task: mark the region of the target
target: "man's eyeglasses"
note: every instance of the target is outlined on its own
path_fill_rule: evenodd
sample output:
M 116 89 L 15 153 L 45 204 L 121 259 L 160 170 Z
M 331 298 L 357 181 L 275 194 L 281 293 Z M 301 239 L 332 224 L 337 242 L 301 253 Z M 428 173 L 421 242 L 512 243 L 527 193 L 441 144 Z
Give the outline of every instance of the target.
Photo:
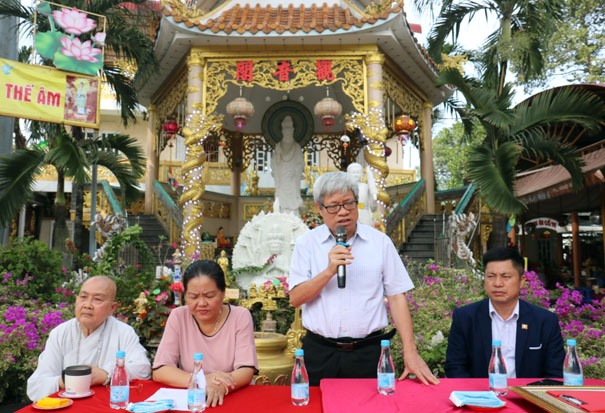
M 349 201 L 342 204 L 330 205 L 325 205 L 321 204 L 321 208 L 322 206 L 327 212 L 331 214 L 335 214 L 339 212 L 341 208 L 343 208 L 348 211 L 351 211 L 357 208 L 358 201 L 356 200 L 352 200 L 354 201 Z

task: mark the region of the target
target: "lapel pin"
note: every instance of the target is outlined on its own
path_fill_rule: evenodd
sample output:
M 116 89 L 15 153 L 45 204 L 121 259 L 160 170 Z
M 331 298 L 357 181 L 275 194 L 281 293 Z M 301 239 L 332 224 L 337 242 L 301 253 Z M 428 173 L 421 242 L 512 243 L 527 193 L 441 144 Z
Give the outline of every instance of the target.
M 528 330 L 528 325 L 523 323 L 521 326 L 521 329 L 524 330 Z

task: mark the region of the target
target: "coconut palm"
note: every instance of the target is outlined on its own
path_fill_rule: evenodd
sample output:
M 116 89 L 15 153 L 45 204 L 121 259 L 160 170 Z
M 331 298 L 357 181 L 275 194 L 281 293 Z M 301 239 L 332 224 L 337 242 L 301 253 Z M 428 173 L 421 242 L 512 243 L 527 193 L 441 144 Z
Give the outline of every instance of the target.
M 62 126 L 53 124 L 44 124 L 48 140 L 48 145 L 40 145 L 25 149 L 20 149 L 0 159 L 0 221 L 5 226 L 19 210 L 24 205 L 33 198 L 33 188 L 36 176 L 41 173 L 44 166 L 50 165 L 56 169 L 58 175 L 55 202 L 55 231 L 53 241 L 53 248 L 62 249 L 67 233 L 65 220 L 67 205 L 66 207 L 64 186 L 65 178 L 71 178 L 73 182 L 82 183 L 88 180 L 88 169 L 93 162 L 106 168 L 113 173 L 121 186 L 124 203 L 138 198 L 137 180 L 144 174 L 144 157 L 142 149 L 136 144 L 136 140 L 125 135 L 113 135 L 102 140 L 85 139 L 79 142 L 75 141 Z
M 448 84 L 456 87 L 466 100 L 466 104 L 455 103 L 455 108 L 465 124 L 468 132 L 474 122 L 478 122 L 485 130 L 487 135 L 482 144 L 472 147 L 468 165 L 469 177 L 478 186 L 481 196 L 494 211 L 507 215 L 521 213 L 526 206 L 514 196 L 514 184 L 517 165 L 522 157 L 533 159 L 548 159 L 556 164 L 560 164 L 570 173 L 574 189 L 580 188 L 583 183 L 582 164 L 578 153 L 570 145 L 562 143 L 548 134 L 555 124 L 577 125 L 591 131 L 598 129 L 605 113 L 604 105 L 598 97 L 586 91 L 574 88 L 565 88 L 546 91 L 514 107 L 512 106 L 513 96 L 512 87 L 509 83 L 502 87 L 501 91 L 475 79 L 463 76 L 457 69 L 445 69 L 440 72 L 439 84 Z
M 542 51 L 544 42 L 553 31 L 561 17 L 562 2 L 557 0 L 468 0 L 462 1 L 444 0 L 437 20 L 429 36 L 429 53 L 437 62 L 441 62 L 441 54 L 446 40 L 450 34 L 455 44 L 461 30 L 472 30 L 472 27 L 461 28 L 466 21 L 470 23 L 477 13 L 498 19 L 499 25 L 486 39 L 478 59 L 484 67 L 483 80 L 485 84 L 497 86 L 498 95 L 504 92 L 507 70 L 513 70 L 521 81 L 533 79 L 542 72 L 544 65 Z M 434 0 L 418 0 L 419 5 L 430 5 Z

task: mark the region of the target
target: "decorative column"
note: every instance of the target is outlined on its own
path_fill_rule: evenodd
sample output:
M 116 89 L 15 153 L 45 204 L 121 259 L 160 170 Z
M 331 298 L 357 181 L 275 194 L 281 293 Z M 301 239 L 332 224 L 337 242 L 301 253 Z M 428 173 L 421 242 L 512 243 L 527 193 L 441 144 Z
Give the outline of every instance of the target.
M 200 255 L 200 248 L 203 218 L 203 210 L 202 197 L 204 193 L 204 184 L 202 178 L 202 170 L 206 157 L 204 152 L 203 143 L 209 132 L 209 125 L 202 112 L 202 95 L 203 81 L 202 81 L 204 61 L 202 57 L 194 53 L 187 58 L 188 79 L 187 96 L 187 123 L 183 131 L 186 148 L 186 158 L 182 170 L 184 181 L 184 188 L 180 200 L 184 213 L 182 235 L 181 239 L 185 255 L 190 259 L 194 259 Z
M 384 116 L 382 112 L 384 91 L 383 76 L 383 66 L 385 59 L 384 54 L 377 52 L 366 55 L 365 60 L 367 67 L 367 79 L 366 79 L 368 98 L 367 109 L 367 116 L 364 120 L 365 125 L 357 125 L 362 132 L 368 143 L 364 151 L 364 159 L 373 172 L 378 190 L 378 202 L 377 209 L 382 216 L 384 221 L 386 209 L 391 203 L 390 197 L 385 190 L 385 183 L 389 170 L 386 160 L 384 150 L 388 134 L 388 130 L 384 122 Z M 383 222 L 380 228 L 384 233 L 386 229 Z
M 572 234 L 572 255 L 573 261 L 574 283 L 574 287 L 580 287 L 581 261 L 580 245 L 579 232 L 579 220 L 577 212 L 571 212 Z
M 147 157 L 146 162 L 146 170 L 145 181 L 146 185 L 145 196 L 145 214 L 149 215 L 153 214 L 153 184 L 158 178 L 158 174 L 159 154 L 156 147 L 157 141 L 156 131 L 153 129 L 157 114 L 155 105 L 150 105 L 148 108 L 148 114 L 146 152 Z
M 429 214 L 435 214 L 435 207 L 433 162 L 432 139 L 432 111 L 433 105 L 429 102 L 425 102 L 422 107 L 423 127 L 421 131 L 422 135 L 421 156 L 421 177 L 426 181 L 426 198 L 427 208 L 426 212 Z

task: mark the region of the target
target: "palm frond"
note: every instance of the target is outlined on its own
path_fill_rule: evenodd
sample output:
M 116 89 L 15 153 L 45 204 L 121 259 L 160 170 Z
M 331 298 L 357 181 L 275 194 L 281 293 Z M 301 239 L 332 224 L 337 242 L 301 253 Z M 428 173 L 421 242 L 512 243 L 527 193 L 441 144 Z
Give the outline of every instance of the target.
M 107 139 L 108 147 L 119 152 L 125 156 L 129 162 L 133 171 L 135 174 L 137 179 L 143 176 L 145 172 L 145 168 L 146 158 L 142 149 L 139 145 L 137 139 L 134 138 L 127 135 L 116 134 L 108 137 Z
M 102 151 L 98 153 L 97 160 L 97 164 L 106 168 L 115 176 L 119 183 L 126 202 L 131 202 L 137 199 L 139 195 L 137 178 L 137 174 L 134 173 L 129 163 L 123 161 L 118 154 L 108 151 Z
M 522 138 L 531 135 L 532 129 L 540 128 L 557 123 L 575 124 L 592 132 L 597 131 L 600 127 L 600 123 L 605 115 L 605 104 L 595 95 L 590 92 L 568 87 L 559 89 L 552 89 L 536 95 L 530 100 L 524 101 L 515 108 L 516 121 L 510 131 L 511 137 Z
M 515 168 L 521 149 L 519 146 L 512 142 L 508 142 L 495 147 L 487 145 L 482 145 L 471 148 L 469 156 L 468 167 L 469 176 L 473 182 L 477 184 L 482 197 L 493 210 L 501 213 L 507 215 L 520 213 L 526 208 L 524 204 L 515 197 L 514 190 Z
M 19 149 L 0 159 L 0 221 L 3 226 L 7 226 L 10 221 L 14 216 L 33 196 L 33 186 L 35 182 L 35 176 L 39 171 L 45 155 L 43 151 L 37 150 Z
M 584 178 L 582 168 L 584 165 L 579 153 L 572 147 L 566 144 L 562 145 L 557 142 L 550 139 L 544 135 L 536 134 L 530 137 L 526 137 L 522 143 L 523 147 L 522 153 L 526 156 L 535 158 L 548 159 L 554 163 L 563 166 L 570 174 L 574 189 L 579 189 L 583 186 Z
M 46 155 L 45 162 L 53 165 L 65 171 L 65 175 L 73 178 L 73 181 L 78 183 L 87 182 L 89 178 L 86 172 L 89 163 L 84 152 L 72 138 L 63 131 L 63 132 L 54 138 L 53 146 Z

